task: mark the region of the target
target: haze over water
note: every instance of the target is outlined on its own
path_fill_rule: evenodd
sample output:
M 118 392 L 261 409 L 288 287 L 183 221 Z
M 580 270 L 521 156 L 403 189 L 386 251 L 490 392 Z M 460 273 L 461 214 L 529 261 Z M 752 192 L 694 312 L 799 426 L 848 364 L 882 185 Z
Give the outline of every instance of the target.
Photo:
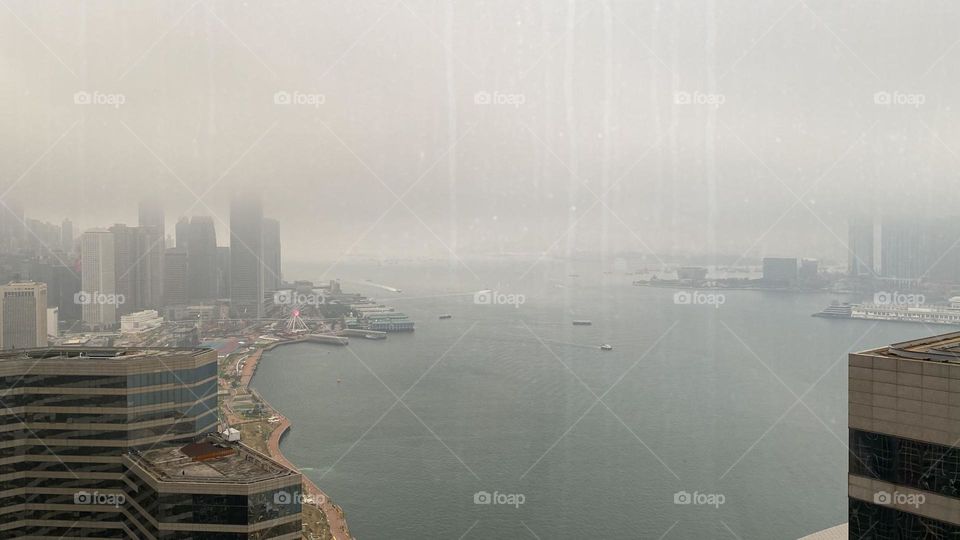
M 470 264 L 470 271 L 439 263 L 339 266 L 345 290 L 361 292 L 410 315 L 418 324 L 414 334 L 391 334 L 386 341 L 351 340 L 350 349 L 296 344 L 268 353 L 253 382 L 257 390 L 295 424 L 281 447 L 287 456 L 344 507 L 354 536 L 364 539 L 461 538 L 638 538 L 716 538 L 795 538 L 846 520 L 846 353 L 947 330 L 919 325 L 811 318 L 836 296 L 753 291 L 726 291 L 722 306 L 674 304 L 674 290 L 631 286 L 634 277 L 594 263 L 542 263 L 516 286 L 497 288 L 501 294 L 524 294 L 525 302 L 520 306 L 474 304 L 475 277 L 520 276 L 531 264 L 526 262 Z M 473 504 L 475 492 L 524 495 L 521 506 Z M 684 492 L 724 496 L 720 506 L 674 504 L 674 494 Z M 402 293 L 391 293 L 365 282 L 402 288 Z M 590 319 L 593 326 L 572 326 L 573 319 Z M 611 352 L 599 351 L 601 342 L 615 346 Z

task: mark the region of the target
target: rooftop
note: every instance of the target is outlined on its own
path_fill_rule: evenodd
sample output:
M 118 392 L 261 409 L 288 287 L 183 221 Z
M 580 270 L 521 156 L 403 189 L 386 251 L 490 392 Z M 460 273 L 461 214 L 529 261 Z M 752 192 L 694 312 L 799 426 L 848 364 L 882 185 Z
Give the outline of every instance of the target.
M 292 471 L 243 445 L 227 442 L 220 437 L 212 436 L 199 442 L 183 446 L 175 446 L 151 449 L 143 453 L 131 452 L 130 457 L 159 480 L 167 482 L 190 482 L 246 484 L 296 474 Z
M 7 350 L 0 352 L 0 361 L 7 360 L 73 360 L 81 358 L 100 359 L 115 359 L 153 357 L 169 357 L 201 354 L 209 349 L 203 348 L 172 348 L 106 347 L 61 346 L 57 347 L 33 348 L 13 350 Z
M 883 356 L 948 363 L 960 363 L 960 332 L 953 332 L 894 344 L 868 352 Z

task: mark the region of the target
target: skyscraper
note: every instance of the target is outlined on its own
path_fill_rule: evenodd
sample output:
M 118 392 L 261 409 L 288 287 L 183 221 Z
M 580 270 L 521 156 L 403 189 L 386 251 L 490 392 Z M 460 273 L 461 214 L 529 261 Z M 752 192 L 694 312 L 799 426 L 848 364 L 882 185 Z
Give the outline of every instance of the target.
M 164 263 L 164 306 L 179 306 L 186 305 L 189 301 L 187 288 L 188 270 L 187 254 L 186 249 L 177 247 L 165 250 Z
M 848 479 L 849 537 L 882 539 L 931 538 L 960 538 L 960 491 L 956 482 L 960 475 L 960 449 L 956 446 L 960 437 L 960 364 L 957 353 L 960 342 L 960 332 L 947 334 L 905 342 L 849 355 L 849 474 Z
M 117 323 L 117 305 L 123 302 L 123 298 L 117 295 L 116 285 L 114 236 L 108 230 L 94 229 L 83 233 L 81 240 L 82 289 L 75 300 L 82 304 L 82 318 L 84 323 L 95 329 L 111 327 Z
M 921 224 L 915 219 L 885 217 L 881 223 L 881 273 L 883 277 L 901 280 L 918 280 L 925 270 L 922 266 L 922 231 Z
M 281 249 L 280 226 L 279 222 L 275 219 L 265 218 L 263 221 L 263 259 L 264 267 L 263 272 L 264 290 L 269 291 L 276 291 L 282 287 L 281 261 Z
M 163 302 L 163 287 L 164 283 L 163 274 L 163 260 L 166 243 L 165 215 L 163 207 L 156 200 L 145 200 L 140 203 L 138 210 L 138 226 L 146 230 L 148 249 L 143 261 L 146 265 L 147 295 L 143 299 L 145 307 L 151 308 L 159 307 Z
M 848 225 L 848 274 L 853 277 L 868 276 L 875 276 L 875 229 L 873 217 L 857 217 L 849 220 Z
M 230 217 L 231 291 L 231 308 L 236 317 L 249 319 L 262 317 L 264 312 L 263 251 L 263 218 L 261 200 L 257 197 L 248 195 L 235 197 L 231 202 Z
M 192 216 L 186 231 L 186 243 L 188 278 L 188 296 L 191 303 L 201 303 L 218 297 L 217 286 L 217 252 L 216 233 L 213 219 L 208 216 Z
M 16 349 L 38 347 L 43 347 L 47 345 L 47 287 L 45 283 L 29 282 L 12 282 L 0 287 L 0 349 Z
M 301 475 L 238 443 L 231 443 L 218 436 L 217 353 L 210 349 L 79 348 L 69 347 L 0 352 L 0 390 L 6 397 L 0 420 L 18 429 L 6 430 L 0 461 L 13 477 L 0 493 L 0 538 L 123 538 L 156 539 L 193 538 L 245 540 L 298 540 L 301 536 Z
M 162 241 L 153 227 L 129 227 L 119 223 L 109 229 L 114 237 L 117 292 L 125 297 L 125 302 L 118 307 L 118 313 L 122 315 L 142 310 L 159 308 L 162 300 L 160 280 L 157 275 L 162 275 L 162 267 L 157 266 L 158 262 L 155 253 L 161 253 L 157 249 Z
M 60 248 L 64 253 L 69 254 L 73 252 L 74 248 L 74 234 L 72 221 L 68 219 L 64 219 L 61 224 L 60 233 Z

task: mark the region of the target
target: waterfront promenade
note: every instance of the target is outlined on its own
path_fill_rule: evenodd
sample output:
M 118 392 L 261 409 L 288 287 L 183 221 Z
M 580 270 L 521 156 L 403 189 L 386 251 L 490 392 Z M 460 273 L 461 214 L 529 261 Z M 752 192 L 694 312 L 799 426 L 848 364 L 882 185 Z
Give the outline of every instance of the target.
M 349 540 L 351 537 L 343 510 L 339 505 L 334 504 L 330 498 L 312 481 L 306 475 L 302 475 L 302 481 L 305 494 L 311 496 L 316 501 L 316 505 L 326 516 L 332 537 L 336 540 Z M 288 419 L 277 411 L 267 402 L 258 396 L 263 405 L 280 420 L 272 425 L 272 429 L 266 441 L 268 453 L 272 458 L 295 470 L 299 469 L 282 454 L 280 447 L 280 442 L 292 425 Z M 240 376 L 240 390 L 251 392 L 249 385 L 264 351 L 289 342 L 277 342 L 263 348 L 259 348 L 247 357 Z M 237 415 L 229 414 L 231 424 L 242 421 Z

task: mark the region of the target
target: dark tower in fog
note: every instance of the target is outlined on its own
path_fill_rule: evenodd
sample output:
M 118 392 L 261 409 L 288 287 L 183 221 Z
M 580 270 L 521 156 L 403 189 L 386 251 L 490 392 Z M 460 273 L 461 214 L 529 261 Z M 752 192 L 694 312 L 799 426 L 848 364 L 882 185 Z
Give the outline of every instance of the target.
M 230 288 L 231 308 L 235 315 L 241 318 L 259 318 L 263 316 L 264 305 L 263 260 L 263 219 L 262 204 L 259 197 L 248 195 L 235 197 L 231 202 L 230 213 Z
M 263 220 L 263 258 L 264 268 L 263 273 L 264 289 L 267 291 L 275 291 L 282 287 L 280 223 L 277 220 L 268 218 Z
M 216 233 L 213 219 L 208 216 L 193 216 L 186 230 L 186 243 L 188 287 L 188 295 L 190 302 L 198 303 L 211 300 L 218 297 L 217 288 L 217 254 Z

